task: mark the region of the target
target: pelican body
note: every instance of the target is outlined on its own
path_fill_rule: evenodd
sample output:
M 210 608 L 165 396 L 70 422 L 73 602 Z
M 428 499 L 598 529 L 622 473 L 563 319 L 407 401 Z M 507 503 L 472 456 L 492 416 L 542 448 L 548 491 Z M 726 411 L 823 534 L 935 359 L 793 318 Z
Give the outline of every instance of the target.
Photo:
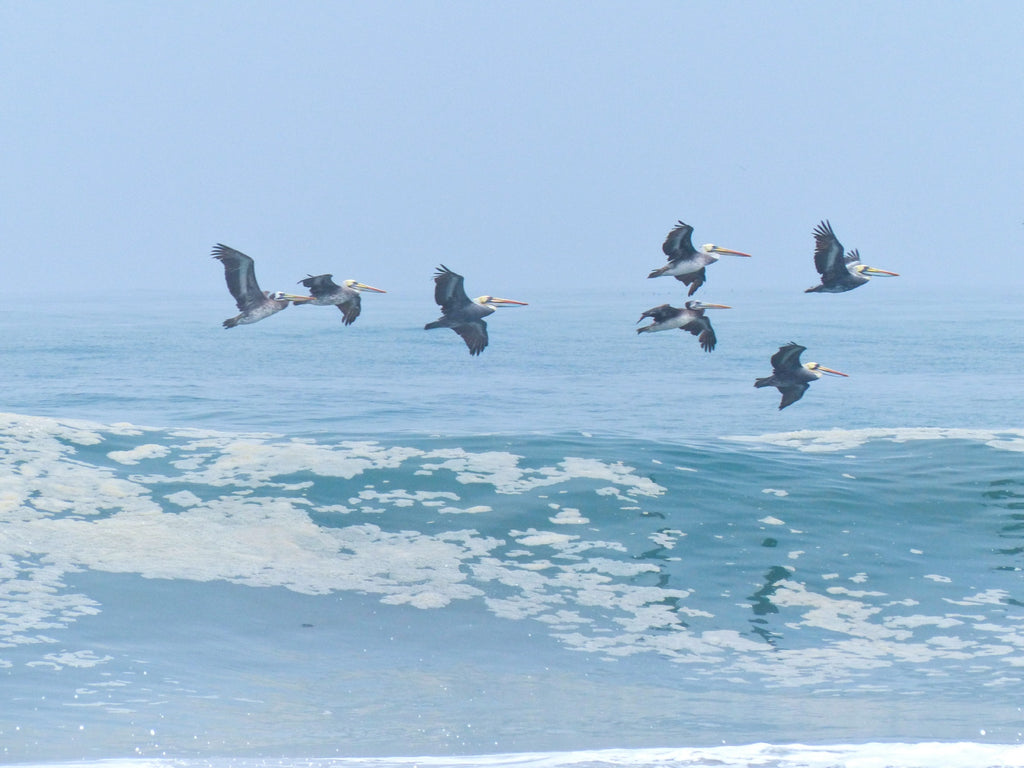
M 771 358 L 773 372 L 771 376 L 756 379 L 754 384 L 755 388 L 771 386 L 776 387 L 782 395 L 779 410 L 783 409 L 800 399 L 808 388 L 810 383 L 820 378 L 825 373 L 846 377 L 847 374 L 826 367 L 814 362 L 800 364 L 800 355 L 807 348 L 792 342 L 781 347 Z
M 705 315 L 706 309 L 730 309 L 727 305 L 706 303 L 694 300 L 687 300 L 682 308 L 671 307 L 668 303 L 645 311 L 637 322 L 650 317 L 653 323 L 637 329 L 637 333 L 653 332 L 676 329 L 687 331 L 696 336 L 702 349 L 711 353 L 717 342 L 717 338 L 709 320 Z
M 899 276 L 894 272 L 880 269 L 860 263 L 859 251 L 855 250 L 851 251 L 844 258 L 844 248 L 835 235 L 828 220 L 819 223 L 813 232 L 815 239 L 815 249 L 814 258 L 815 266 L 820 275 L 821 284 L 810 287 L 804 292 L 818 292 L 837 293 L 849 291 L 868 282 L 871 276 Z
M 303 304 L 326 305 L 335 305 L 342 312 L 344 325 L 351 325 L 361 313 L 361 304 L 360 291 L 368 291 L 382 293 L 386 291 L 349 279 L 339 285 L 334 282 L 330 273 L 316 276 L 310 276 L 298 282 L 309 289 L 312 299 L 295 303 Z
M 435 301 L 441 307 L 442 315 L 438 320 L 426 324 L 424 329 L 450 328 L 463 338 L 471 355 L 479 355 L 488 344 L 487 326 L 483 318 L 491 314 L 498 308 L 509 306 L 526 306 L 525 302 L 499 298 L 487 295 L 470 300 L 464 289 L 464 278 L 441 264 L 435 274 Z
M 309 297 L 288 294 L 279 291 L 272 294 L 261 290 L 255 276 L 253 259 L 245 254 L 222 244 L 217 244 L 213 249 L 213 257 L 221 261 L 225 270 L 225 279 L 229 290 L 241 314 L 223 321 L 223 328 L 232 328 L 238 325 L 255 323 L 284 309 L 292 302 L 298 303 L 308 301 Z
M 678 220 L 676 227 L 671 230 L 663 244 L 662 249 L 668 260 L 667 265 L 650 271 L 648 278 L 671 276 L 690 286 L 687 296 L 691 296 L 706 280 L 705 267 L 719 260 L 719 254 L 727 254 L 750 258 L 750 254 L 724 248 L 708 243 L 695 248 L 692 243 L 693 227 Z

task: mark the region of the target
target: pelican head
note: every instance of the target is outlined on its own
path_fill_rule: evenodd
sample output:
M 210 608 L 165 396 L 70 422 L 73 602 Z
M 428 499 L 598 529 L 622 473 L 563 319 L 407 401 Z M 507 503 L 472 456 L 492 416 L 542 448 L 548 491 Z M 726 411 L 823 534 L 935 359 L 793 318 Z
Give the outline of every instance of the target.
M 485 295 L 474 299 L 475 303 L 494 309 L 512 306 L 526 306 L 528 303 L 509 299 L 494 297 L 489 295 Z
M 713 244 L 710 243 L 701 245 L 701 249 L 705 254 L 712 255 L 725 254 L 743 257 L 751 257 L 750 254 L 720 247 Z
M 343 286 L 358 291 L 356 292 L 369 291 L 381 293 L 385 293 L 387 291 L 367 285 L 352 279 L 343 280 Z
M 291 301 L 299 303 L 305 302 L 313 300 L 313 297 L 296 295 L 281 291 L 276 291 L 271 294 L 268 294 L 268 297 L 276 301 Z
M 733 307 L 732 306 L 712 303 L 708 303 L 697 300 L 687 300 L 684 305 L 686 309 L 691 310 L 722 309 L 729 309 Z
M 871 276 L 899 276 L 898 273 L 881 269 L 866 265 L 858 264 L 854 268 L 857 273 L 867 278 Z
M 816 362 L 809 362 L 804 364 L 804 368 L 814 374 L 819 378 L 825 373 L 844 377 L 848 377 L 848 374 L 843 373 L 833 369 L 828 368 Z

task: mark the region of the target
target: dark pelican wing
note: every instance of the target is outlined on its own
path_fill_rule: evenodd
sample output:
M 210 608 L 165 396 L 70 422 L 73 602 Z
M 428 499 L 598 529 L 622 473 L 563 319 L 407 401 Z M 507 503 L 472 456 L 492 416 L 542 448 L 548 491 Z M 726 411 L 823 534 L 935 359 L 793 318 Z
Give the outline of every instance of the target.
M 664 322 L 679 315 L 680 310 L 666 303 L 645 311 L 641 316 L 640 320 L 646 318 L 650 318 L 656 323 Z
M 298 282 L 310 290 L 310 294 L 316 298 L 321 298 L 337 292 L 340 288 L 332 279 L 332 274 L 322 274 L 324 275 L 311 276 Z
M 441 264 L 435 274 L 435 301 L 441 308 L 444 315 L 452 311 L 471 303 L 471 302 L 463 287 L 464 278 Z M 486 344 L 486 333 L 484 329 L 483 336 Z
M 845 264 L 847 265 L 860 262 L 859 249 L 855 249 L 846 254 L 845 260 Z
M 847 274 L 843 252 L 843 247 L 836 237 L 828 221 L 821 222 L 814 230 L 815 244 L 814 262 L 818 273 L 822 276 L 823 282 L 843 276 Z
M 676 279 L 691 287 L 686 295 L 692 296 L 698 288 L 700 288 L 706 281 L 706 269 L 702 268 L 698 271 L 682 275 L 675 275 Z
M 801 367 L 800 358 L 801 353 L 807 348 L 792 342 L 781 347 L 771 358 L 771 363 L 774 373 L 785 373 Z M 794 400 L 799 398 L 798 395 Z
M 488 344 L 487 326 L 485 321 L 481 319 L 471 320 L 453 327 L 456 333 L 462 337 L 469 349 L 471 355 L 479 355 Z
M 699 337 L 698 341 L 702 349 L 708 352 L 713 351 L 717 342 L 716 336 L 709 320 L 705 317 L 700 317 L 681 327 L 681 330 L 687 331 L 693 335 Z
M 257 282 L 254 271 L 254 263 L 252 258 L 236 250 L 218 243 L 213 250 L 213 257 L 221 261 L 225 269 L 225 278 L 230 292 L 235 299 L 238 309 L 244 312 L 264 302 L 266 297 Z
M 361 298 L 359 292 L 353 292 L 353 296 L 345 302 L 336 305 L 343 315 L 343 325 L 350 325 L 357 319 L 361 312 Z
M 692 237 L 693 227 L 678 220 L 676 227 L 671 230 L 663 244 L 663 251 L 667 256 L 669 261 L 685 258 L 696 252 L 692 244 Z
M 804 394 L 809 387 L 809 383 L 798 383 L 786 386 L 777 387 L 782 394 L 782 398 L 778 409 L 781 410 L 802 398 Z

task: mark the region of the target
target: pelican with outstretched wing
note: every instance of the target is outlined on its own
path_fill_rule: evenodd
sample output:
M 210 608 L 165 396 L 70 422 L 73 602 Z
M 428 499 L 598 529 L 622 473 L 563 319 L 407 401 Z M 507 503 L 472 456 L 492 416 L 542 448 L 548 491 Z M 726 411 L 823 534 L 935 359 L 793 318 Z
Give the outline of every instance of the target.
M 848 291 L 867 283 L 872 276 L 899 276 L 897 273 L 861 264 L 858 250 L 853 250 L 844 256 L 844 248 L 835 235 L 829 222 L 825 219 L 813 231 L 815 241 L 814 264 L 820 276 L 821 283 L 805 290 L 805 292 L 817 292 L 838 293 Z
M 241 314 L 223 321 L 224 328 L 232 328 L 238 325 L 254 323 L 285 309 L 292 302 L 301 303 L 311 298 L 280 292 L 271 293 L 261 290 L 255 276 L 253 259 L 245 254 L 222 244 L 217 244 L 213 249 L 213 258 L 220 260 L 224 267 L 226 283 L 231 294 L 235 299 Z
M 340 286 L 334 282 L 330 273 L 316 276 L 310 276 L 298 282 L 309 289 L 312 299 L 296 303 L 300 304 L 335 305 L 342 312 L 344 325 L 351 325 L 361 313 L 361 303 L 360 292 L 365 291 L 380 293 L 387 293 L 385 291 L 351 279 L 344 280 Z
M 650 271 L 648 278 L 663 276 L 672 276 L 690 287 L 687 295 L 692 295 L 706 280 L 705 267 L 719 260 L 719 254 L 726 254 L 750 258 L 750 254 L 724 248 L 708 243 L 695 248 L 692 243 L 693 227 L 678 220 L 676 227 L 671 230 L 663 244 L 662 249 L 668 260 L 667 265 Z
M 426 324 L 424 329 L 451 328 L 465 341 L 471 355 L 479 355 L 488 344 L 487 326 L 483 318 L 491 314 L 498 308 L 512 306 L 526 306 L 525 302 L 486 295 L 470 300 L 464 289 L 464 278 L 441 264 L 435 274 L 435 301 L 441 307 L 442 315 L 438 320 Z
M 816 362 L 800 363 L 800 355 L 806 348 L 793 342 L 779 348 L 771 358 L 773 372 L 771 376 L 756 379 L 754 386 L 758 388 L 770 386 L 776 387 L 782 395 L 779 410 L 783 409 L 800 399 L 808 388 L 810 383 L 820 378 L 825 373 L 845 377 L 849 375 L 824 366 Z
M 710 353 L 716 346 L 717 338 L 709 320 L 705 315 L 706 309 L 730 309 L 729 305 L 707 303 L 695 300 L 687 300 L 682 308 L 671 307 L 668 303 L 645 311 L 637 322 L 650 317 L 652 324 L 637 328 L 637 333 L 652 332 L 675 329 L 677 328 L 697 336 L 701 348 Z

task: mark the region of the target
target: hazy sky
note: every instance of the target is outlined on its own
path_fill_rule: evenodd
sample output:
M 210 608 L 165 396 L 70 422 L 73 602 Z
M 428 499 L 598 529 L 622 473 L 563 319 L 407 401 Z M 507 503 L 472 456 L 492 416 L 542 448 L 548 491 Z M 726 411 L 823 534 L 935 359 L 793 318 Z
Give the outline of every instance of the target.
M 847 248 L 859 248 L 865 262 L 902 273 L 903 287 L 968 280 L 979 290 L 1024 284 L 1024 5 L 1017 2 L 531 2 L 225 2 L 220 0 L 53 2 L 0 0 L 0 135 L 5 157 L 0 182 L 3 282 L 7 295 L 28 296 L 48 287 L 112 296 L 145 285 L 176 293 L 225 291 L 221 270 L 208 253 L 220 241 L 253 255 L 263 288 L 290 290 L 305 273 L 331 272 L 397 291 L 430 291 L 433 268 L 439 261 L 466 275 L 471 294 L 488 292 L 528 299 L 537 283 L 572 293 L 599 287 L 650 289 L 645 273 L 664 261 L 659 245 L 677 218 L 695 226 L 695 240 L 748 251 L 757 257 L 710 280 L 704 297 L 714 301 L 714 279 L 744 291 L 764 282 L 798 292 L 814 283 L 811 229 L 828 217 Z

